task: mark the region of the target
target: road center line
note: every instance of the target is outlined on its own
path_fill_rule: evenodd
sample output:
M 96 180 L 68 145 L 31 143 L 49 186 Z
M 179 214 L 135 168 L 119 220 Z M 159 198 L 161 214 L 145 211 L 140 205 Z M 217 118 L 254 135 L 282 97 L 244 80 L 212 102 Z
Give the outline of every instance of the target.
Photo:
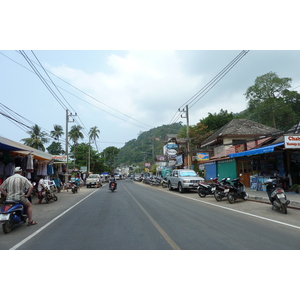
M 144 213 L 156 228 L 163 237 L 172 248 L 172 249 L 177 250 L 181 250 L 180 248 L 168 235 L 160 226 L 151 216 L 144 208 L 136 199 L 128 190 L 123 184 L 124 189 L 127 191 L 127 192 L 132 198 Z
M 90 194 L 78 202 L 56 217 L 39 229 L 17 244 L 8 250 L 15 250 L 17 249 L 35 236 L 39 233 L 45 229 L 53 223 L 58 219 L 64 215 L 79 204 L 85 200 L 89 197 L 94 193 L 98 191 L 97 189 Z

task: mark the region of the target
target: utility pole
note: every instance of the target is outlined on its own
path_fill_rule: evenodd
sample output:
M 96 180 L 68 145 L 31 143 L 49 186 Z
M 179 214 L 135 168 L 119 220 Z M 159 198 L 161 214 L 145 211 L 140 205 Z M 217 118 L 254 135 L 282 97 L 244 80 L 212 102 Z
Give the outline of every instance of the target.
M 67 159 L 66 171 L 65 178 L 65 183 L 69 182 L 68 181 L 69 171 L 68 166 L 69 168 L 68 161 L 68 124 L 69 122 L 74 122 L 74 118 L 72 121 L 69 120 L 69 116 L 73 116 L 77 116 L 77 113 L 74 114 L 76 115 L 73 115 L 71 112 L 70 115 L 68 109 L 66 109 L 66 146 L 65 150 Z
M 185 114 L 186 115 L 181 115 L 182 118 L 186 118 L 187 120 L 187 131 L 186 129 L 187 133 L 187 155 L 188 165 L 188 169 L 190 169 L 190 146 L 189 129 L 189 116 L 188 105 L 186 105 L 186 109 L 181 109 L 183 110 L 178 109 L 179 112 L 184 112 Z

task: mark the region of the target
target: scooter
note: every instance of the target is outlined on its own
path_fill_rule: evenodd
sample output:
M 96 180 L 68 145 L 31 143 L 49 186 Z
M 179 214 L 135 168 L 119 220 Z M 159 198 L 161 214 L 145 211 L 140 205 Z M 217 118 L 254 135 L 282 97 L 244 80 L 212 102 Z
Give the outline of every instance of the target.
M 245 191 L 245 187 L 243 183 L 241 182 L 239 177 L 232 180 L 233 185 L 229 187 L 229 191 L 227 195 L 227 200 L 228 198 L 229 203 L 233 204 L 237 199 L 241 199 L 245 200 L 249 198 L 249 196 Z
M 116 190 L 116 183 L 115 182 L 111 182 L 109 189 L 113 192 Z
M 197 191 L 199 196 L 202 198 L 206 197 L 208 195 L 214 195 L 216 188 L 216 184 L 218 184 L 218 178 L 214 178 L 212 184 L 207 184 L 200 182 L 198 184 Z
M 161 182 L 161 179 L 157 177 L 154 177 L 150 179 L 150 185 L 153 186 L 159 186 Z
M 58 198 L 50 189 L 46 187 L 45 190 L 45 191 L 44 195 L 43 195 L 46 202 L 48 204 L 50 203 L 50 199 L 51 200 L 57 201 L 58 199 Z
M 286 196 L 283 189 L 278 187 L 277 186 L 276 180 L 269 179 L 263 184 L 266 185 L 266 191 L 268 195 L 270 201 L 272 205 L 272 211 L 274 207 L 282 211 L 282 213 L 287 214 L 287 207 L 290 202 L 286 197 Z
M 74 183 L 72 183 L 72 185 L 71 189 L 72 193 L 77 193 L 78 192 L 78 188 L 76 184 Z
M 5 200 L 2 207 L 1 206 L 0 215 L 0 223 L 2 224 L 3 232 L 6 234 L 10 232 L 11 232 L 12 228 L 17 225 L 21 223 L 26 223 L 27 217 L 28 219 L 26 212 L 25 213 L 25 208 L 21 201 L 15 200 Z
M 168 186 L 168 182 L 166 178 L 163 178 L 161 182 L 161 184 L 163 188 L 167 188 Z
M 230 179 L 228 176 L 227 178 L 223 178 L 220 182 L 216 184 L 216 188 L 215 191 L 214 196 L 217 201 L 221 201 L 224 197 L 227 197 L 227 195 L 230 189 L 231 184 Z

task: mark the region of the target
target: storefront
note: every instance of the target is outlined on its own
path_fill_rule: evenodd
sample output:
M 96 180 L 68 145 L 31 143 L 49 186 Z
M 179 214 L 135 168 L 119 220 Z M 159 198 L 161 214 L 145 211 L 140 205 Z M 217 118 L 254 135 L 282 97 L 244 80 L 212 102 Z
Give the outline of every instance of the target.
M 263 190 L 263 182 L 271 177 L 273 177 L 276 170 L 279 170 L 279 175 L 283 176 L 285 168 L 284 159 L 285 161 L 284 153 L 282 147 L 285 143 L 279 143 L 271 145 L 265 147 L 259 148 L 237 153 L 230 154 L 229 157 L 236 159 L 237 165 L 237 172 L 245 186 L 257 190 Z
M 13 141 L 2 137 L 0 137 L 0 184 L 8 177 L 14 174 L 14 168 L 19 165 L 23 171 L 23 175 L 32 181 L 36 181 L 38 175 L 50 176 L 54 174 L 52 162 L 52 155 Z

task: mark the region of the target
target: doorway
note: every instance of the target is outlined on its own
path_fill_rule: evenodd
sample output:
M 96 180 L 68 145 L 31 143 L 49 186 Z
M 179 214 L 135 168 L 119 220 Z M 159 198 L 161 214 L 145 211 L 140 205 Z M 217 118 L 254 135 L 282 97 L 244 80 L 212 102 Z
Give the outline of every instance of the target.
M 253 175 L 252 160 L 244 160 L 238 162 L 238 174 L 241 181 L 245 186 L 246 187 L 250 187 L 250 176 L 252 176 Z

